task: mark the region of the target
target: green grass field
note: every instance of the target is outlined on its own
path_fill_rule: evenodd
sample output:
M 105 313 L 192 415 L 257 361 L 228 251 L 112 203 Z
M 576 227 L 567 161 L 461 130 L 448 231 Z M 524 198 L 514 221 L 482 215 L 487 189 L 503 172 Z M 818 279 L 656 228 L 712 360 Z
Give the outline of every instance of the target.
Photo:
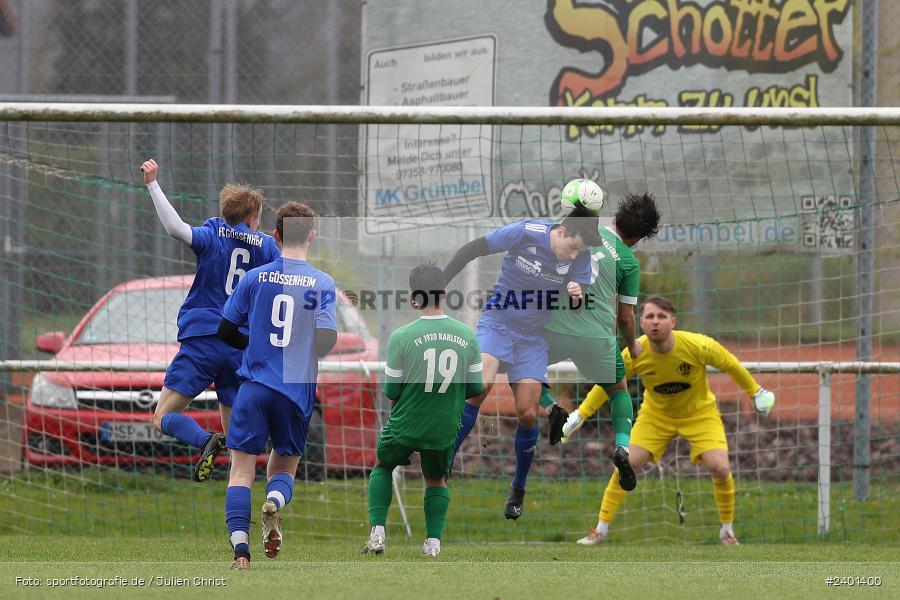
M 674 484 L 644 477 L 615 523 L 610 545 L 584 548 L 572 543 L 594 524 L 602 482 L 582 480 L 530 482 L 524 517 L 515 524 L 500 517 L 506 482 L 472 479 L 451 480 L 453 495 L 443 554 L 436 560 L 421 556 L 421 486 L 412 478 L 402 491 L 414 534 L 407 540 L 396 504 L 390 510 L 387 555 L 372 558 L 359 554 L 367 535 L 364 478 L 298 484 L 294 502 L 285 511 L 285 547 L 279 560 L 266 560 L 255 541 L 253 569 L 248 573 L 229 572 L 230 552 L 224 525 L 224 482 L 220 479 L 201 486 L 163 474 L 87 469 L 73 471 L 35 470 L 0 480 L 0 540 L 6 550 L 0 568 L 0 597 L 99 597 L 97 587 L 66 585 L 49 590 L 52 578 L 143 578 L 142 596 L 214 594 L 218 597 L 261 595 L 309 598 L 497 598 L 696 597 L 710 593 L 722 598 L 817 598 L 842 593 L 825 584 L 828 577 L 882 577 L 878 595 L 900 596 L 899 494 L 895 483 L 875 482 L 871 501 L 852 502 L 850 488 L 833 486 L 832 536 L 827 540 L 817 538 L 815 485 L 738 482 L 736 530 L 743 544 L 736 548 L 718 547 L 715 509 L 708 483 L 704 478 L 680 484 L 686 500 L 685 522 L 681 525 L 669 499 L 675 492 Z M 134 595 L 132 587 L 106 587 L 102 596 Z M 41 579 L 42 587 L 26 586 L 16 577 Z M 256 486 L 253 504 L 262 504 L 263 486 Z M 194 578 L 225 579 L 222 588 Z M 854 586 L 853 594 L 875 593 Z M 172 577 L 186 580 L 176 590 Z
M 0 535 L 79 535 L 112 537 L 187 535 L 213 538 L 222 534 L 225 485 L 221 473 L 204 486 L 163 473 L 142 473 L 84 467 L 70 470 L 34 469 L 0 480 L 0 513 L 13 516 L 0 522 Z M 537 477 L 530 479 L 524 518 L 517 522 L 506 521 L 500 516 L 508 482 L 494 478 L 451 479 L 451 510 L 445 536 L 451 543 L 572 542 L 595 524 L 598 506 L 607 479 L 548 480 Z M 708 477 L 659 480 L 648 475 L 642 477 L 638 488 L 624 504 L 615 523 L 613 542 L 670 543 L 709 543 L 715 541 L 718 518 Z M 817 543 L 817 489 L 815 483 L 770 483 L 737 478 L 736 525 L 740 541 L 751 543 Z M 365 479 L 358 475 L 344 480 L 331 479 L 324 483 L 298 482 L 295 499 L 286 518 L 288 525 L 306 538 L 358 540 L 367 530 Z M 832 485 L 830 541 L 869 544 L 900 544 L 900 483 L 894 478 L 873 479 L 868 501 L 854 501 L 851 482 L 836 482 Z M 412 475 L 403 487 L 403 496 L 415 538 L 422 536 L 422 482 Z M 402 532 L 400 514 L 395 502 L 389 517 L 389 531 Z M 685 514 L 684 523 L 679 522 L 675 502 L 677 490 L 683 494 Z M 264 487 L 259 483 L 254 489 L 254 504 L 263 502 Z
M 48 588 L 55 579 L 143 578 L 140 597 L 201 597 L 256 597 L 401 599 L 406 598 L 632 598 L 696 598 L 705 593 L 724 599 L 759 598 L 823 598 L 848 593 L 828 585 L 827 577 L 880 577 L 880 587 L 853 586 L 852 592 L 860 596 L 900 596 L 900 549 L 828 544 L 795 545 L 745 545 L 738 547 L 663 545 L 612 545 L 604 547 L 579 547 L 572 544 L 447 544 L 438 559 L 422 557 L 419 543 L 390 538 L 386 554 L 378 558 L 359 554 L 360 544 L 347 541 L 314 542 L 292 539 L 288 530 L 282 555 L 277 559 L 255 558 L 250 572 L 230 572 L 227 542 L 208 538 L 177 537 L 116 539 L 87 537 L 35 538 L 20 536 L 0 536 L 6 550 L 5 562 L 0 563 L 0 591 L 4 598 L 33 597 L 134 597 L 134 587 L 91 587 L 91 583 Z M 38 578 L 42 586 L 26 586 L 15 578 Z

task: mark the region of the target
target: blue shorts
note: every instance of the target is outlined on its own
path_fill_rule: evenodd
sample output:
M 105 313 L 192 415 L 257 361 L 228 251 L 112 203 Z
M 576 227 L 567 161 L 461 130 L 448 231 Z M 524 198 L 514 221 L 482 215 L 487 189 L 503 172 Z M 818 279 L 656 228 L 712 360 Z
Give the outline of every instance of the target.
M 228 406 L 233 406 L 241 380 L 236 374 L 241 365 L 242 351 L 232 347 L 214 335 L 193 337 L 183 340 L 179 350 L 166 371 L 164 386 L 189 397 L 194 398 L 214 383 L 219 403 Z
M 252 381 L 245 380 L 240 387 L 231 415 L 226 444 L 229 449 L 239 450 L 248 454 L 258 455 L 265 451 L 267 441 L 271 437 L 273 449 L 281 456 L 303 456 L 309 425 L 309 418 L 305 416 L 299 406 L 283 395 L 268 387 Z
M 526 333 L 507 325 L 487 312 L 483 312 L 478 323 L 476 333 L 481 352 L 491 355 L 500 361 L 500 372 L 506 372 L 509 383 L 529 378 L 548 383 L 547 374 L 548 343 L 543 334 L 543 330 L 539 328 L 533 333 Z

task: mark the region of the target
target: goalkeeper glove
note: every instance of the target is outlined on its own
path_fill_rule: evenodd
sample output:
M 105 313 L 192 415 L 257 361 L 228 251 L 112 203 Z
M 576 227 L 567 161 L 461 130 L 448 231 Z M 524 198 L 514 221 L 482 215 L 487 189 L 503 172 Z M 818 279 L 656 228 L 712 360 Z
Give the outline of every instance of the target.
M 562 429 L 563 438 L 562 439 L 563 443 L 567 442 L 569 437 L 577 431 L 584 424 L 584 419 L 581 415 L 578 410 L 576 410 L 569 414 L 568 418 Z
M 770 391 L 761 387 L 753 397 L 754 408 L 759 413 L 765 416 L 769 415 L 775 403 L 775 395 Z

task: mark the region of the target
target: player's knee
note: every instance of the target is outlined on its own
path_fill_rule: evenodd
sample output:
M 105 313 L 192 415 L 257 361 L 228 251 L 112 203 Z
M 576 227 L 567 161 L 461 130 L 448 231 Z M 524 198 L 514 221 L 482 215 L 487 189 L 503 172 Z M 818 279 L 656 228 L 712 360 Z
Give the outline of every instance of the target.
M 629 449 L 629 463 L 633 469 L 637 470 L 642 469 L 651 457 L 651 455 L 645 450 L 630 444 Z
M 728 463 L 717 463 L 719 464 L 709 465 L 709 471 L 712 478 L 716 480 L 723 481 L 727 479 L 731 473 Z
M 251 487 L 255 478 L 256 470 L 256 456 L 239 452 L 233 452 L 229 477 L 229 485 L 232 486 L 236 485 L 240 486 Z
M 528 409 L 521 410 L 518 415 L 518 423 L 525 427 L 534 427 L 537 422 L 537 412 L 536 408 L 526 408 Z

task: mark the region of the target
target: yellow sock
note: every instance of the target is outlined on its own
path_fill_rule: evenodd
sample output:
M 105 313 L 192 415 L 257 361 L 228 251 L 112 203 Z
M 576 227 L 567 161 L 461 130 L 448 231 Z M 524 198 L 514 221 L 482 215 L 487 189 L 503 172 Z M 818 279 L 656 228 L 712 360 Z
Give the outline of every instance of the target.
M 735 502 L 735 488 L 733 476 L 730 472 L 728 477 L 723 480 L 712 479 L 714 495 L 718 510 L 720 519 L 720 523 L 733 523 Z
M 585 420 L 591 417 L 608 401 L 608 396 L 600 385 L 596 385 L 595 384 L 577 410 Z
M 603 521 L 610 522 L 614 519 L 621 504 L 625 499 L 628 493 L 619 484 L 618 469 L 615 469 L 605 490 L 602 500 L 599 515 L 599 519 Z

